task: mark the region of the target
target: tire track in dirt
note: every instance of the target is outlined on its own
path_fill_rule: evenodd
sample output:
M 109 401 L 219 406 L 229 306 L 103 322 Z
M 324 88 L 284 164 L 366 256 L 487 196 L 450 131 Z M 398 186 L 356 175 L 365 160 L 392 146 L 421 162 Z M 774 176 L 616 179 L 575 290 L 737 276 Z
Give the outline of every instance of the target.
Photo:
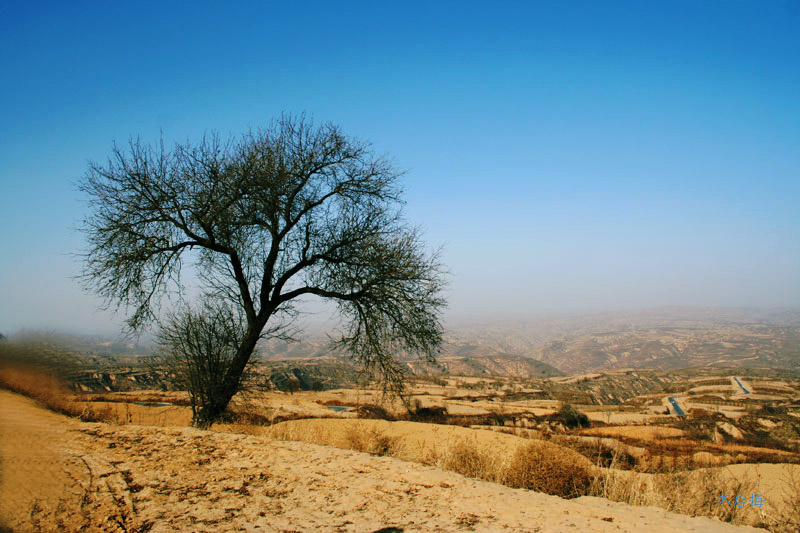
M 132 502 L 123 475 L 108 462 L 87 452 L 90 447 L 90 439 L 81 431 L 82 423 L 43 409 L 31 400 L 5 390 L 0 390 L 0 526 L 16 531 L 135 531 L 136 527 Z

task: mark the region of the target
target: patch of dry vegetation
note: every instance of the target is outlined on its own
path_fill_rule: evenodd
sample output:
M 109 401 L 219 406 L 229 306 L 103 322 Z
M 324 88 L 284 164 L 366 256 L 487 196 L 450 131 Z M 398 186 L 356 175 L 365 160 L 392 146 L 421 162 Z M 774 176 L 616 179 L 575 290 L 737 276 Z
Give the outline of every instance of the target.
M 709 435 L 721 417 L 709 415 L 682 418 L 671 426 L 606 426 L 584 429 L 589 420 L 576 409 L 565 405 L 556 413 L 539 417 L 508 413 L 502 403 L 498 412 L 478 415 L 453 415 L 439 397 L 429 399 L 424 406 L 418 399 L 406 413 L 359 401 L 352 402 L 342 397 L 323 401 L 291 397 L 291 406 L 283 395 L 254 405 L 236 405 L 224 423 L 212 427 L 217 431 L 266 436 L 279 440 L 307 442 L 433 465 L 468 477 L 568 498 L 596 496 L 627 504 L 653 506 L 691 516 L 706 516 L 736 524 L 763 525 L 777 532 L 799 531 L 795 525 L 800 524 L 800 469 L 787 470 L 786 486 L 792 487 L 779 507 L 771 508 L 769 517 L 762 510 L 719 505 L 719 496 L 755 493 L 759 482 L 748 475 L 737 476 L 723 468 L 697 468 L 702 466 L 766 462 L 800 462 L 800 454 L 749 445 L 743 441 L 711 443 Z M 32 365 L 9 364 L 0 358 L 0 385 L 34 398 L 50 409 L 83 419 L 158 425 L 188 425 L 190 416 L 186 407 L 137 406 L 130 402 L 158 402 L 162 397 L 143 393 L 113 397 L 109 395 L 81 396 L 77 402 L 55 372 Z M 309 411 L 308 405 L 353 406 L 347 416 L 359 418 L 321 418 L 326 410 Z M 519 421 L 534 423 L 541 431 L 517 427 Z M 501 431 L 483 431 L 469 428 L 479 424 Z
M 782 506 L 786 516 L 767 517 L 753 507 L 719 506 L 719 495 L 749 495 L 758 491 L 757 479 L 747 475 L 734 475 L 723 468 L 705 468 L 689 470 L 692 465 L 679 458 L 672 460 L 668 457 L 657 463 L 651 463 L 653 474 L 622 469 L 623 454 L 614 455 L 606 468 L 592 462 L 576 451 L 551 441 L 528 439 L 505 434 L 449 426 L 376 420 L 301 420 L 258 428 L 254 433 L 284 440 L 297 440 L 380 455 L 386 455 L 439 467 L 469 477 L 498 483 L 515 488 L 523 488 L 566 498 L 594 496 L 634 505 L 653 506 L 687 515 L 712 517 L 729 523 L 768 526 L 774 531 L 793 531 L 784 527 L 792 521 L 800 496 Z M 800 474 L 795 482 L 800 489 Z
M 70 400 L 71 394 L 62 380 L 44 368 L 5 362 L 0 367 L 0 386 L 36 400 L 49 409 L 56 412 L 88 421 L 112 422 L 117 420 L 110 408 L 99 408 L 88 404 L 78 403 Z
M 642 426 L 637 425 L 605 426 L 595 427 L 552 437 L 558 443 L 575 450 L 602 466 L 609 466 L 612 456 L 618 460 L 618 467 L 634 469 L 641 472 L 659 473 L 667 469 L 689 469 L 715 465 L 726 465 L 744 463 L 800 463 L 800 455 L 791 444 L 791 439 L 785 437 L 781 444 L 775 439 L 763 442 L 753 437 L 755 426 L 762 427 L 755 416 L 747 428 L 742 430 L 744 437 L 731 438 L 724 433 L 725 427 L 732 425 L 723 416 L 714 414 L 700 417 L 684 417 L 677 420 L 678 427 L 664 425 Z M 794 425 L 784 421 L 777 429 L 773 428 L 772 433 L 782 430 L 791 438 Z
M 752 517 L 755 508 L 720 505 L 720 496 L 750 495 L 756 493 L 757 481 L 749 476 L 736 477 L 720 468 L 709 468 L 692 471 L 672 471 L 667 467 L 659 474 L 643 474 L 635 472 L 618 470 L 613 463 L 610 468 L 601 469 L 592 482 L 590 493 L 596 496 L 633 505 L 652 506 L 691 516 L 706 516 L 736 524 L 763 523 L 762 517 Z
M 368 453 L 372 455 L 385 456 L 394 456 L 402 449 L 402 440 L 398 437 L 389 434 L 376 428 L 371 428 L 366 431 L 362 431 L 355 426 L 351 426 L 345 433 L 345 437 L 348 448 L 356 451 Z
M 268 428 L 259 428 L 256 433 L 282 440 L 298 440 L 370 453 L 376 455 L 389 455 L 446 469 L 473 478 L 500 483 L 515 488 L 525 488 L 567 498 L 588 494 L 593 468 L 590 462 L 578 453 L 553 443 L 541 440 L 529 440 L 511 435 L 478 431 L 464 428 L 407 422 L 393 422 L 366 420 L 304 420 L 278 424 Z
M 783 482 L 785 486 L 778 511 L 772 519 L 770 530 L 782 533 L 800 532 L 800 470 L 795 468 L 785 468 L 781 481 Z
M 455 442 L 446 446 L 441 450 L 433 450 L 426 459 L 428 463 L 460 474 L 468 477 L 498 482 L 505 468 L 505 463 L 499 454 L 492 454 L 478 447 L 474 441 L 463 440 Z
M 515 452 L 503 475 L 502 483 L 513 488 L 522 488 L 555 495 L 565 498 L 572 498 L 588 494 L 594 477 L 594 471 L 586 458 L 575 452 L 544 441 L 533 441 L 518 448 Z
M 646 426 L 631 425 L 627 426 L 611 426 L 590 428 L 581 431 L 581 435 L 586 435 L 612 437 L 625 437 L 642 440 L 649 440 L 678 437 L 682 437 L 686 434 L 682 429 L 666 426 Z

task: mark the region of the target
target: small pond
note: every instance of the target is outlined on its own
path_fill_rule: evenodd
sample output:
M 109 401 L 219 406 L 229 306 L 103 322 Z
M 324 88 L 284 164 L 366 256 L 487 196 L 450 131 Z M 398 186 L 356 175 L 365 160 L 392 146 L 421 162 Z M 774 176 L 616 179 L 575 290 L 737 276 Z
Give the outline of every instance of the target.
M 156 402 L 136 401 L 138 402 L 133 402 L 137 405 L 146 406 L 153 406 L 157 407 L 168 406 L 174 405 L 173 404 L 165 402 Z
M 344 406 L 328 405 L 327 408 L 335 412 L 339 412 L 348 411 L 352 409 L 352 407 Z

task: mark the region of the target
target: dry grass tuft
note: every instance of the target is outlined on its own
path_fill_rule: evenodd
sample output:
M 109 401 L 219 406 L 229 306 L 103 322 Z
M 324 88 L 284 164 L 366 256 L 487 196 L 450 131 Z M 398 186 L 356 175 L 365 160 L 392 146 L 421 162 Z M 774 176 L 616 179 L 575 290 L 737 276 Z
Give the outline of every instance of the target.
M 300 441 L 329 446 L 336 446 L 336 440 L 333 433 L 324 425 L 319 423 L 304 425 L 298 425 L 287 423 L 280 423 L 266 428 L 266 435 L 277 440 L 290 441 Z
M 516 488 L 524 488 L 566 498 L 573 498 L 588 494 L 593 480 L 592 466 L 587 459 L 576 452 L 541 441 L 533 441 L 517 449 L 504 473 L 502 483 L 508 486 Z
M 467 441 L 457 441 L 454 443 L 446 446 L 442 451 L 431 454 L 427 461 L 441 468 L 455 472 L 465 476 L 490 481 L 499 482 L 501 477 L 504 466 L 498 454 L 492 454 L 482 449 L 473 442 Z
M 520 445 L 513 454 L 497 454 L 471 440 L 460 440 L 447 444 L 442 450 L 431 453 L 425 462 L 470 477 L 499 483 L 515 488 L 524 488 L 566 498 L 572 498 L 587 494 L 593 479 L 592 466 L 586 458 L 577 453 L 554 444 L 543 441 L 533 441 Z
M 370 429 L 365 431 L 356 424 L 346 429 L 345 438 L 347 448 L 357 451 L 382 456 L 392 456 L 397 455 L 402 448 L 401 438 L 392 436 L 387 433 L 375 428 Z

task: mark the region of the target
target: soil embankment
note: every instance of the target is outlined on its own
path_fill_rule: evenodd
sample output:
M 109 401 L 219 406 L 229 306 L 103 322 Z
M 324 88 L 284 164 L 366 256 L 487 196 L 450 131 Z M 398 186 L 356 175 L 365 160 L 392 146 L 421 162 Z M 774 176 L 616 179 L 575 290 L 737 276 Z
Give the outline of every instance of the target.
M 395 531 L 596 531 L 603 532 L 676 531 L 719 532 L 750 530 L 703 518 L 691 518 L 653 508 L 635 507 L 595 498 L 569 500 L 465 478 L 457 474 L 405 461 L 297 442 L 281 442 L 262 437 L 201 431 L 191 428 L 164 428 L 83 423 L 40 409 L 33 401 L 0 389 L 0 525 L 18 531 L 90 529 L 104 531 L 372 531 L 393 526 Z

